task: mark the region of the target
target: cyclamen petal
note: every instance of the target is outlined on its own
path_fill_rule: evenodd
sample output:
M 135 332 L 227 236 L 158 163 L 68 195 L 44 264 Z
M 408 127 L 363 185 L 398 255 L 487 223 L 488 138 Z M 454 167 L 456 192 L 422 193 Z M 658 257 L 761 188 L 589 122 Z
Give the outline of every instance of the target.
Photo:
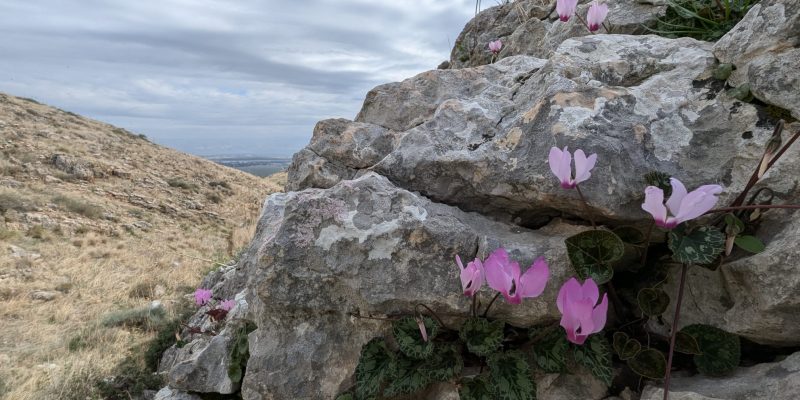
M 655 224 L 666 229 L 671 229 L 682 223 L 702 216 L 716 205 L 719 194 L 724 190 L 720 185 L 704 185 L 687 194 L 683 184 L 675 178 L 671 178 L 671 185 L 674 192 L 664 207 L 663 201 L 663 191 L 659 188 L 650 186 L 645 189 L 645 200 L 641 208 L 654 216 Z M 672 216 L 667 215 L 667 207 Z
M 544 257 L 538 257 L 531 266 L 520 278 L 518 292 L 521 297 L 524 298 L 536 297 L 542 294 L 549 279 L 549 267 Z
M 595 0 L 590 7 L 587 13 L 587 23 L 589 30 L 593 32 L 598 30 L 607 16 L 609 10 L 608 5 L 603 3 L 599 3 Z
M 199 306 L 204 305 L 209 302 L 212 297 L 212 291 L 207 289 L 198 288 L 195 292 L 194 296 L 195 302 Z
M 572 154 L 568 151 L 568 147 L 565 146 L 563 150 L 556 147 L 552 147 L 549 153 L 548 160 L 549 165 L 552 172 L 560 181 L 562 188 L 569 189 L 575 188 L 577 184 L 587 180 L 592 176 L 590 172 L 594 167 L 597 160 L 597 155 L 593 154 L 587 157 L 581 148 L 575 151 L 575 173 L 573 179 L 572 166 Z
M 460 278 L 463 292 L 466 296 L 470 297 L 479 291 L 482 286 L 483 282 L 484 269 L 481 261 L 477 258 L 464 267 L 460 258 L 457 254 L 456 256 L 456 261 L 460 271 Z
M 496 41 L 489 42 L 488 47 L 491 52 L 495 54 L 499 53 L 502 48 L 502 42 L 499 40 L 494 40 Z
M 599 332 L 604 328 L 607 318 L 608 304 L 607 295 L 604 295 L 602 300 L 598 305 L 599 289 L 593 279 L 587 279 L 582 286 L 575 278 L 571 278 L 560 288 L 557 300 L 557 305 L 562 315 L 560 324 L 565 330 L 569 341 L 579 345 L 583 344 L 589 335 Z
M 230 299 L 229 300 L 225 300 L 220 303 L 220 308 L 226 311 L 230 311 L 235 305 L 235 301 Z
M 517 262 L 509 259 L 506 250 L 500 247 L 488 257 L 484 263 L 484 269 L 487 283 L 493 289 L 501 293 L 509 304 L 520 304 L 524 298 L 538 297 L 544 290 L 549 274 L 549 268 L 544 258 L 540 256 L 525 273 L 521 275 L 520 267 Z
M 577 6 L 578 0 L 557 0 L 556 10 L 562 22 L 567 22 L 575 13 Z

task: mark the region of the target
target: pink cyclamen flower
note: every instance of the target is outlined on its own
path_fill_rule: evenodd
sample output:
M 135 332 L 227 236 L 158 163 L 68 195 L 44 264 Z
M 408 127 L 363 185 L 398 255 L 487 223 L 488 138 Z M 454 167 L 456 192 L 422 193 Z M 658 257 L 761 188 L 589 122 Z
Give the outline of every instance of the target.
M 226 311 L 230 311 L 235 305 L 236 304 L 234 300 L 230 299 L 226 300 L 225 300 L 220 303 L 220 308 Z
M 578 0 L 557 0 L 556 10 L 562 22 L 567 22 L 575 13 L 577 6 Z
M 689 193 L 681 182 L 674 178 L 670 178 L 672 194 L 665 206 L 663 189 L 649 185 L 645 190 L 645 200 L 641 208 L 653 216 L 657 225 L 666 229 L 672 229 L 681 223 L 698 217 L 704 214 L 715 206 L 718 200 L 717 195 L 724 190 L 720 185 L 703 185 Z M 672 216 L 668 216 L 668 209 Z
M 495 55 L 499 53 L 502 47 L 502 43 L 500 39 L 493 41 L 491 41 L 488 45 L 488 49 Z
M 597 159 L 597 155 L 593 154 L 587 157 L 581 148 L 575 151 L 575 173 L 573 179 L 572 168 L 572 156 L 569 152 L 566 146 L 562 151 L 556 147 L 551 148 L 548 159 L 551 170 L 556 177 L 560 180 L 562 188 L 567 189 L 575 188 L 578 184 L 589 179 L 591 175 L 590 171 L 594 168 Z
M 575 278 L 571 278 L 560 288 L 557 300 L 557 306 L 562 315 L 560 324 L 566 331 L 568 341 L 579 345 L 583 344 L 589 335 L 599 332 L 603 329 L 607 319 L 608 303 L 607 294 L 603 295 L 602 301 L 598 304 L 599 294 L 599 288 L 592 279 L 587 279 L 582 286 Z
M 212 297 L 212 290 L 206 289 L 198 288 L 194 294 L 195 302 L 198 306 L 202 306 L 209 302 Z
M 524 274 L 520 275 L 520 267 L 518 263 L 509 259 L 507 252 L 504 248 L 497 248 L 484 262 L 486 280 L 489 286 L 503 294 L 509 304 L 520 304 L 523 298 L 530 298 L 539 296 L 543 292 L 549 278 L 549 267 L 544 257 L 537 258 L 532 265 Z
M 470 297 L 479 291 L 483 284 L 484 269 L 483 264 L 479 258 L 477 258 L 471 262 L 468 263 L 466 267 L 464 267 L 460 258 L 457 254 L 456 256 L 456 262 L 460 269 L 460 278 L 464 295 Z
M 590 31 L 593 32 L 598 31 L 600 27 L 605 19 L 609 11 L 608 5 L 603 3 L 599 3 L 595 0 L 590 7 L 587 13 L 587 24 Z

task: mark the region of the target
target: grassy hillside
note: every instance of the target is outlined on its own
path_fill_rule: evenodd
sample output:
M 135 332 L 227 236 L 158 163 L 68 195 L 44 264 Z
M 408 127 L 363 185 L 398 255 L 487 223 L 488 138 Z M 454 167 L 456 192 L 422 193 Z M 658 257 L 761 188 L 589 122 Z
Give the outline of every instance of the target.
M 212 162 L 155 145 L 144 138 L 124 130 L 37 103 L 0 93 L 0 399 L 80 399 L 106 396 L 98 392 L 98 382 L 114 383 L 122 360 L 139 362 L 141 345 L 154 337 L 180 311 L 202 276 L 218 263 L 228 262 L 251 237 L 264 196 L 283 189 L 274 179 L 262 179 Z

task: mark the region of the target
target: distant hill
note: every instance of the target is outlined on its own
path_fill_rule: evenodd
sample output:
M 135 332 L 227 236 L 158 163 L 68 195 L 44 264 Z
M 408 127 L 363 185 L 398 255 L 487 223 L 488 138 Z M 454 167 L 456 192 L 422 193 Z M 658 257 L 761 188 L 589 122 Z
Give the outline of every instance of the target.
M 175 314 L 204 273 L 235 256 L 240 247 L 250 240 L 264 197 L 283 188 L 275 179 L 265 179 L 151 143 L 144 136 L 25 99 L 0 93 L 0 327 L 0 397 L 18 400 L 52 398 L 98 398 L 97 383 L 107 379 L 135 345 L 153 336 L 152 326 L 142 323 L 142 312 L 152 305 L 170 315 Z
M 260 177 L 266 177 L 282 171 L 286 171 L 291 162 L 291 158 L 268 157 L 252 156 L 208 156 L 206 158 L 223 165 L 238 169 L 242 171 L 247 172 Z

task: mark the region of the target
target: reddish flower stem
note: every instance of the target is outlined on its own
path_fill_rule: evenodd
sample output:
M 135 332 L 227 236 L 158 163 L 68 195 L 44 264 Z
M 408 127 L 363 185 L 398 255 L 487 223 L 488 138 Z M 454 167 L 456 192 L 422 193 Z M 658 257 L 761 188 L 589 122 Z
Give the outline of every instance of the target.
M 746 205 L 740 206 L 724 207 L 710 210 L 704 214 L 707 214 L 736 211 L 745 210 L 768 209 L 800 209 L 800 205 L 790 204 L 774 205 L 762 204 L 764 205 L 757 204 L 753 205 Z
M 500 292 L 498 292 L 492 299 L 485 310 L 483 314 L 483 318 L 486 318 L 490 309 L 493 304 L 498 298 L 500 296 Z
M 589 216 L 590 212 L 590 208 L 588 203 L 584 196 L 583 195 L 581 190 L 578 184 L 576 184 L 575 187 L 580 198 L 584 205 L 587 215 L 587 217 L 590 221 L 592 225 L 593 229 L 597 229 L 594 219 Z
M 663 399 L 668 400 L 669 396 L 669 389 L 671 373 L 671 370 L 678 327 L 681 306 L 683 298 L 687 269 L 687 265 L 685 262 L 682 266 L 681 275 L 678 294 L 672 326 L 669 350 L 665 376 L 664 395 Z
M 759 171 L 761 162 L 759 162 L 744 189 L 730 205 L 733 206 L 739 206 L 743 204 L 749 192 L 755 184 L 759 181 Z M 788 141 L 772 158 L 769 162 L 764 172 L 768 171 L 794 143 L 800 136 L 800 131 L 798 131 Z M 784 122 L 781 120 L 776 126 L 772 136 L 774 137 L 780 134 L 784 127 Z

